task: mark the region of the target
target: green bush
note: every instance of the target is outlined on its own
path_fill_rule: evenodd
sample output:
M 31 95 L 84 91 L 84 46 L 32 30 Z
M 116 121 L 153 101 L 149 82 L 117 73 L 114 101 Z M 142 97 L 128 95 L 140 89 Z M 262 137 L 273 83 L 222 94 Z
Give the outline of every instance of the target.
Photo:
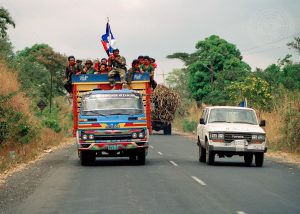
M 183 131 L 186 132 L 191 132 L 195 131 L 197 126 L 197 122 L 192 120 L 191 121 L 187 119 L 183 119 L 182 122 Z
M 60 133 L 62 129 L 58 121 L 54 119 L 50 118 L 46 118 L 43 122 L 43 125 L 53 130 L 58 133 L 59 131 Z

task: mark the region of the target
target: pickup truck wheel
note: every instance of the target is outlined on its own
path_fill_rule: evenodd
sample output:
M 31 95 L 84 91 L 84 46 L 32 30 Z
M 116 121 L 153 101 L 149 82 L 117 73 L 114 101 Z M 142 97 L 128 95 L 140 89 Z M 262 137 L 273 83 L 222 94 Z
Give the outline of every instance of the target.
M 206 161 L 208 165 L 213 165 L 215 161 L 215 154 L 212 150 L 211 152 L 209 148 L 207 145 L 206 152 Z
M 96 158 L 95 153 L 88 151 L 81 151 L 80 158 L 81 165 L 84 166 L 92 165 L 95 162 Z
M 137 157 L 137 163 L 140 165 L 145 165 L 146 159 L 146 153 L 145 149 L 142 149 L 138 152 Z
M 199 162 L 204 162 L 205 164 L 206 160 L 206 151 L 199 143 Z
M 264 158 L 264 153 L 260 152 L 262 153 L 256 153 L 255 156 L 255 163 L 257 167 L 262 167 L 263 166 Z
M 249 166 L 252 164 L 253 160 L 253 153 L 245 153 L 244 156 L 244 160 L 246 165 Z

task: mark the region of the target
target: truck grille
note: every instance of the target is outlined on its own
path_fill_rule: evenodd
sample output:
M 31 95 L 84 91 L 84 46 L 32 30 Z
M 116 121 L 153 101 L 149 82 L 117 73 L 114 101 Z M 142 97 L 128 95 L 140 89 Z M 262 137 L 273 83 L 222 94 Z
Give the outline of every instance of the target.
M 244 139 L 247 140 L 248 143 L 250 143 L 252 138 L 252 134 L 250 133 L 225 133 L 224 135 L 224 139 L 225 143 L 229 143 L 235 140 L 240 140 Z
M 131 140 L 132 136 L 131 134 L 126 134 L 128 135 L 95 135 L 94 139 L 97 140 Z

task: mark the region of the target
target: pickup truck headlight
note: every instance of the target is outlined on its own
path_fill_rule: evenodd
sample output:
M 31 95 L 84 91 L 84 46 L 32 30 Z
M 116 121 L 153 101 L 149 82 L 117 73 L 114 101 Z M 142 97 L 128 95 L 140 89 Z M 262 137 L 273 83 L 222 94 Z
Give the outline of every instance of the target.
M 263 141 L 265 141 L 265 134 L 256 134 L 252 135 L 252 140 Z
M 224 133 L 210 133 L 209 136 L 210 139 L 224 139 Z

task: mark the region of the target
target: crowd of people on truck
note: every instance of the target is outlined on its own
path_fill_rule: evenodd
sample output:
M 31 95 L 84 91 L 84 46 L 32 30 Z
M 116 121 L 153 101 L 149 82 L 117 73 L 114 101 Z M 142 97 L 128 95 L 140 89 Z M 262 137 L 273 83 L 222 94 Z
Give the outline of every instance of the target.
M 154 72 L 158 65 L 155 63 L 155 59 L 148 56 L 140 56 L 136 59 L 134 59 L 131 65 L 131 68 L 127 70 L 126 65 L 126 59 L 119 54 L 119 49 L 114 49 L 112 54 L 107 58 L 103 58 L 99 61 L 98 59 L 94 64 L 91 59 L 85 61 L 84 65 L 82 65 L 82 60 L 75 60 L 75 56 L 69 56 L 68 59 L 69 64 L 66 68 L 65 73 L 65 82 L 64 86 L 66 90 L 70 93 L 72 93 L 72 75 L 91 74 L 108 74 L 108 80 L 113 89 L 115 89 L 115 83 L 116 85 L 115 77 L 119 75 L 122 88 L 129 88 L 133 79 L 134 73 L 141 73 L 139 74 L 149 73 L 150 79 L 150 84 L 153 89 L 155 89 L 157 85 L 156 81 L 154 79 Z

